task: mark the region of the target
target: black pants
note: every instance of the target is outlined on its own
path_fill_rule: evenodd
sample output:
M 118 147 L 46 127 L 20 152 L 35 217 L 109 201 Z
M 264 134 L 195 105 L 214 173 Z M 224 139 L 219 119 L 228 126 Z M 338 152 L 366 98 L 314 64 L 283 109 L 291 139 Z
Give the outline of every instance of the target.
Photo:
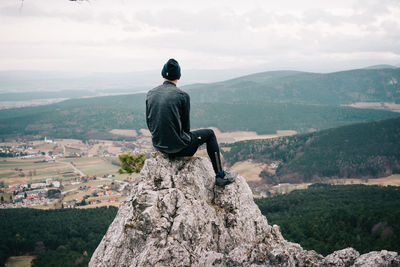
M 216 137 L 212 129 L 203 129 L 199 130 L 190 132 L 191 137 L 191 141 L 189 145 L 185 148 L 177 153 L 169 154 L 170 157 L 174 157 L 193 156 L 196 152 L 199 146 L 206 143 L 207 151 L 209 157 L 212 163 L 213 168 L 216 174 L 221 170 L 222 170 L 221 166 L 220 153 L 219 148 Z

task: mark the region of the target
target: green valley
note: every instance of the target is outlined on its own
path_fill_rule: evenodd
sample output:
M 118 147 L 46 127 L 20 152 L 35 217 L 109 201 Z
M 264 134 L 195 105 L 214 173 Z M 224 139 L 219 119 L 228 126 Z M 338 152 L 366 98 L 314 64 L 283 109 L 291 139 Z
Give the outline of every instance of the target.
M 27 107 L 15 109 L 0 110 L 0 138 L 11 138 L 28 136 L 35 137 L 69 138 L 85 140 L 92 139 L 135 140 L 135 137 L 122 137 L 109 132 L 114 129 L 132 129 L 137 131 L 147 128 L 145 121 L 145 94 L 136 94 L 134 95 L 112 96 L 69 100 L 55 104 L 33 107 Z M 215 127 L 225 132 L 238 130 L 255 131 L 260 134 L 273 134 L 278 130 L 293 130 L 303 133 L 358 122 L 371 121 L 396 117 L 398 113 L 387 111 L 334 106 L 284 103 L 252 102 L 224 103 L 194 103 L 192 105 L 191 116 L 192 128 L 209 127 Z

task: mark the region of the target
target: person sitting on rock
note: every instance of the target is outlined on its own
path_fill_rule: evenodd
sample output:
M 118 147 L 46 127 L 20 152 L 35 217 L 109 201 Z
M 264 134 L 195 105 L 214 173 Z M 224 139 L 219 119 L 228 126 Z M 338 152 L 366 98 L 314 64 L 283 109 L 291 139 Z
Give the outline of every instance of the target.
M 235 171 L 229 172 L 222 170 L 221 166 L 220 153 L 216 137 L 212 129 L 203 129 L 190 131 L 190 98 L 187 93 L 179 89 L 176 85 L 181 76 L 181 70 L 178 62 L 174 59 L 169 59 L 162 69 L 161 73 L 164 80 L 163 84 L 149 91 L 146 98 L 146 122 L 152 136 L 152 142 L 155 149 L 166 154 L 170 157 L 176 157 L 193 156 L 199 147 L 206 142 L 207 152 L 216 175 L 216 185 L 220 186 L 224 186 L 233 182 L 238 174 Z

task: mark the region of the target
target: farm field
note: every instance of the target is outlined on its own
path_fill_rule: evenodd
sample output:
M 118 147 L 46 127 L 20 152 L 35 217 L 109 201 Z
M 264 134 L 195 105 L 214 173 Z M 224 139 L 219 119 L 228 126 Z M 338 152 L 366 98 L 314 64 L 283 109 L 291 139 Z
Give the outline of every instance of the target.
M 136 130 L 122 129 L 114 129 L 110 131 L 110 133 L 123 136 L 132 137 L 136 137 L 137 135 L 137 134 Z
M 263 180 L 262 179 L 259 175 L 264 168 L 266 168 L 266 164 L 260 163 L 256 163 L 250 160 L 239 162 L 238 162 L 233 165 L 230 169 L 235 170 L 248 181 L 255 182 L 260 182 Z
M 342 179 L 331 179 L 325 182 L 326 183 L 338 185 L 343 184 L 349 185 L 352 184 L 377 185 L 382 186 L 400 186 L 400 174 L 397 174 L 386 177 L 371 179 L 360 179 L 356 178 Z M 278 186 L 274 186 L 273 189 L 277 192 L 283 194 L 289 193 L 294 190 L 307 189 L 310 183 L 302 183 L 300 184 L 285 184 Z
M 214 127 L 210 127 L 214 132 L 216 136 L 219 143 L 231 143 L 235 142 L 248 140 L 263 139 L 268 139 L 275 138 L 281 136 L 288 136 L 293 135 L 297 133 L 296 131 L 288 130 L 278 130 L 276 134 L 260 135 L 258 134 L 254 131 L 238 131 L 226 132 L 222 132 L 218 129 Z
M 331 183 L 338 184 L 364 184 L 371 185 L 392 186 L 400 186 L 400 174 L 396 174 L 389 176 L 380 178 L 360 179 L 356 178 L 340 179 L 334 179 L 330 180 Z
M 12 256 L 14 257 L 10 257 L 5 264 L 6 267 L 24 267 L 31 266 L 31 263 L 35 256 Z
M 10 184 L 18 182 L 24 182 L 29 183 L 43 181 L 48 178 L 52 178 L 54 180 L 61 180 L 69 178 L 74 175 L 74 170 L 70 167 L 64 164 L 56 162 L 43 162 L 42 159 L 21 159 L 9 158 L 0 161 L 0 180 L 6 184 Z
M 20 145 L 24 145 L 29 147 L 29 153 L 38 153 L 43 152 L 47 154 L 50 152 L 54 155 L 61 153 L 66 154 L 76 153 L 83 154 L 87 154 L 103 156 L 105 154 L 112 154 L 117 155 L 123 153 L 126 149 L 124 145 L 130 146 L 137 142 L 129 141 L 121 141 L 99 140 L 93 140 L 89 143 L 85 143 L 80 140 L 76 139 L 55 139 L 53 140 L 47 137 L 46 140 L 40 140 L 20 142 L 0 142 L 0 146 L 7 146 L 14 147 Z M 147 135 L 138 137 L 138 140 L 143 138 L 145 142 L 150 142 L 150 139 Z M 121 131 L 131 133 L 130 135 L 134 135 L 128 130 L 119 130 Z
M 122 180 L 130 176 L 126 174 L 118 174 L 119 167 L 111 163 L 112 158 L 109 160 L 101 158 L 75 158 L 61 159 L 55 162 L 43 162 L 42 159 L 24 159 L 8 158 L 0 160 L 0 181 L 4 182 L 6 185 L 18 182 L 24 182 L 28 183 L 44 181 L 49 178 L 56 180 L 63 180 L 72 178 L 81 175 L 77 172 L 76 172 L 70 164 L 72 162 L 76 168 L 83 172 L 85 175 L 102 177 L 102 176 L 111 174 L 115 176 L 113 179 Z M 117 158 L 112 159 L 117 161 Z
M 357 102 L 352 104 L 346 105 L 348 106 L 358 108 L 366 108 L 377 109 L 388 110 L 396 112 L 400 112 L 400 104 L 393 103 L 389 102 Z
M 303 183 L 299 184 L 286 184 L 275 186 L 273 188 L 274 191 L 280 194 L 285 194 L 289 193 L 294 190 L 298 190 L 307 189 L 309 185 L 312 185 L 309 183 Z
M 116 154 L 120 154 L 123 152 L 121 147 L 114 145 L 116 144 L 112 141 L 100 140 L 102 141 L 98 141 L 98 143 L 94 144 L 89 147 L 88 153 L 94 155 L 102 155 L 108 153 Z
M 95 157 L 96 158 L 78 158 L 62 159 L 61 161 L 65 163 L 73 163 L 75 167 L 81 171 L 86 175 L 91 176 L 101 176 L 105 175 L 112 174 L 116 176 L 126 177 L 126 175 L 119 175 L 118 172 L 119 167 L 111 163 L 111 159 L 109 160 L 103 158 L 99 158 Z M 114 158 L 115 161 L 118 161 L 118 158 Z

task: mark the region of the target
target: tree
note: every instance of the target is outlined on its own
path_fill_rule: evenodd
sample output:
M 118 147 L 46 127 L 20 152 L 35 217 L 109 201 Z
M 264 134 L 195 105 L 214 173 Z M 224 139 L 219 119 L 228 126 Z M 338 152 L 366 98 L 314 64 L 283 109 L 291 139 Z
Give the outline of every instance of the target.
M 126 153 L 128 154 L 123 154 L 118 157 L 121 163 L 121 168 L 117 171 L 121 174 L 124 173 L 128 173 L 130 174 L 134 172 L 139 173 L 143 166 L 146 159 L 145 155 L 143 154 L 133 155 L 130 153 Z
M 47 194 L 48 198 L 60 198 L 61 196 L 61 191 L 57 189 L 51 189 L 47 191 Z

